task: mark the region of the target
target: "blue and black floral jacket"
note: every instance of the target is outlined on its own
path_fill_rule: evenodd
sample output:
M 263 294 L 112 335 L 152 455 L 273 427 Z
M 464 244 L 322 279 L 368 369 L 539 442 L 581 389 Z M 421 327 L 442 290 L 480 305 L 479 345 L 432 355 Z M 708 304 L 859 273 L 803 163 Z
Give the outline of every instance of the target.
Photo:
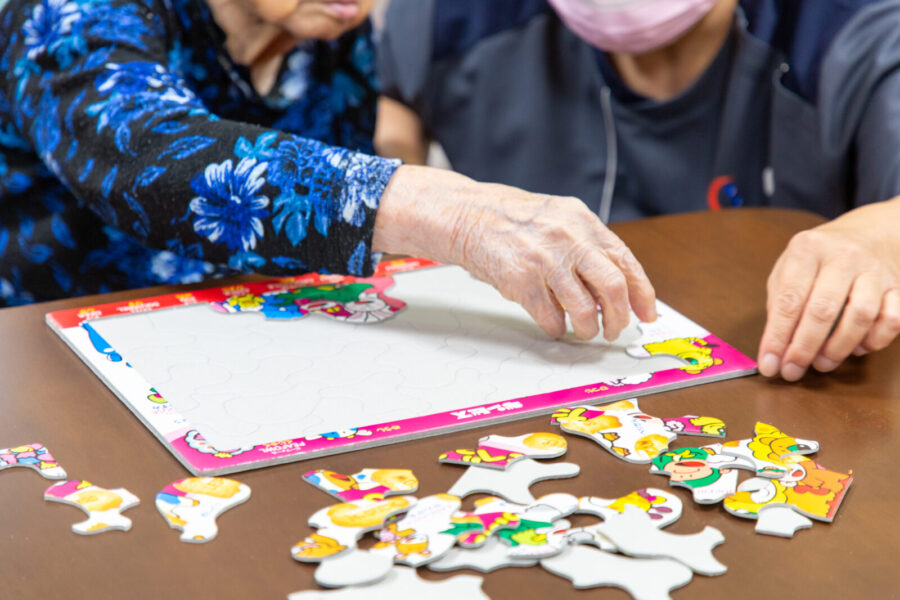
M 315 270 L 368 275 L 372 268 L 371 238 L 377 205 L 397 163 L 371 156 L 375 98 L 373 52 L 368 24 L 330 43 L 311 42 L 295 49 L 286 59 L 273 94 L 262 99 L 250 85 L 247 70 L 233 63 L 224 48 L 224 38 L 203 0 L 9 0 L 0 4 L 0 306 L 156 284 L 198 281 L 206 277 L 251 270 L 275 274 Z

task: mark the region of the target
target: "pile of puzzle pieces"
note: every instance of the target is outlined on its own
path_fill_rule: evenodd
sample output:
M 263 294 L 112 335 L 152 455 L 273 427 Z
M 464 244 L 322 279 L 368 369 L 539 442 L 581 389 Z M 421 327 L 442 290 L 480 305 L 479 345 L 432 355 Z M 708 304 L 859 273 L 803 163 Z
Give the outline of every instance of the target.
M 365 469 L 350 476 L 322 469 L 305 473 L 304 479 L 340 501 L 314 513 L 308 525 L 316 531 L 291 548 L 292 557 L 301 562 L 316 563 L 315 580 L 324 587 L 345 589 L 331 592 L 307 591 L 289 595 L 291 599 L 409 596 L 407 586 L 415 586 L 425 592 L 441 586 L 444 597 L 485 598 L 478 578 L 459 576 L 435 583 L 422 580 L 408 567 L 447 571 L 466 568 L 487 572 L 504 567 L 539 566 L 571 581 L 576 588 L 611 586 L 623 588 L 636 598 L 667 599 L 671 590 L 688 584 L 695 573 L 708 576 L 721 575 L 727 570 L 711 553 L 725 538 L 712 526 L 692 535 L 669 534 L 663 529 L 682 515 L 682 501 L 674 494 L 653 488 L 634 491 L 619 498 L 580 497 L 560 492 L 534 498 L 528 488 L 540 480 L 574 477 L 580 469 L 573 463 L 546 463 L 539 460 L 559 457 L 567 451 L 566 439 L 554 433 L 532 433 L 516 437 L 490 436 L 481 439 L 477 448 L 443 453 L 438 460 L 467 468 L 448 492 L 420 498 L 413 496 L 419 483 L 412 471 L 401 469 Z M 589 526 L 575 527 L 565 518 L 574 514 L 594 515 L 600 519 Z M 473 510 L 462 510 L 462 498 L 478 492 L 492 494 L 475 501 Z M 360 541 L 371 531 L 376 541 L 366 549 L 360 548 Z
M 756 532 L 791 538 L 797 530 L 812 527 L 812 519 L 831 523 L 853 479 L 852 474 L 829 470 L 806 456 L 819 450 L 819 442 L 795 438 L 766 423 L 756 423 L 754 437 L 697 447 L 687 447 L 669 451 L 668 447 L 678 434 L 725 436 L 725 425 L 718 419 L 690 415 L 673 419 L 660 419 L 643 413 L 634 399 L 597 407 L 583 406 L 560 409 L 554 414 L 551 422 L 561 427 L 563 431 L 592 439 L 619 458 L 634 463 L 652 464 L 649 472 L 669 476 L 671 485 L 690 489 L 695 501 L 702 504 L 722 503 L 728 512 L 741 518 L 756 519 Z M 738 484 L 738 472 L 749 471 L 754 476 Z
M 39 443 L 0 449 L 0 471 L 14 467 L 29 467 L 45 478 L 62 480 L 51 485 L 44 493 L 44 500 L 72 505 L 88 514 L 87 520 L 72 525 L 72 532 L 83 535 L 91 535 L 111 531 L 130 531 L 133 521 L 120 513 L 139 505 L 140 499 L 125 488 L 105 489 L 86 480 L 65 480 L 68 475 L 45 446 Z M 216 537 L 218 530 L 215 520 L 222 512 L 249 499 L 251 492 L 248 486 L 235 480 L 216 477 L 191 477 L 171 482 L 156 495 L 156 507 L 169 525 L 182 531 L 181 541 L 195 543 L 209 542 Z

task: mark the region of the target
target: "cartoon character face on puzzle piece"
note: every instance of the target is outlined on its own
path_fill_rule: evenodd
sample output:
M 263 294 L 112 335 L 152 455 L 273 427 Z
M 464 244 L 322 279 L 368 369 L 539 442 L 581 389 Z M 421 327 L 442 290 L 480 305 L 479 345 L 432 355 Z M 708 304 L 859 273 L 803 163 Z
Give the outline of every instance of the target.
M 662 419 L 665 427 L 670 431 L 679 435 L 694 435 L 718 437 L 724 437 L 726 434 L 726 427 L 724 422 L 720 419 L 712 417 L 702 416 L 687 415 L 680 417 Z
M 199 543 L 210 541 L 217 536 L 218 530 L 215 520 L 219 514 L 249 499 L 251 491 L 249 487 L 242 483 L 231 479 L 215 477 L 193 477 L 172 482 L 157 494 L 155 503 L 158 510 L 171 527 L 182 530 L 181 541 Z
M 725 442 L 722 446 L 722 451 L 726 453 L 747 458 L 753 461 L 756 466 L 758 475 L 778 478 L 782 477 L 788 470 L 785 462 L 785 458 L 792 455 L 804 455 L 818 451 L 819 445 L 814 441 L 795 438 L 782 432 L 775 427 L 764 423 L 757 423 L 755 429 L 755 436 L 751 439 Z
M 523 440 L 523 444 L 527 447 L 537 450 L 547 450 L 552 452 L 559 451 L 563 451 L 567 449 L 567 441 L 561 436 L 556 434 L 543 432 L 538 432 L 530 435 Z
M 645 344 L 639 349 L 629 349 L 628 353 L 636 357 L 646 357 L 660 355 L 673 355 L 689 364 L 678 368 L 689 374 L 697 375 L 710 368 L 723 363 L 722 359 L 712 357 L 712 350 L 718 346 L 710 344 L 701 338 L 676 338 L 658 342 Z
M 650 457 L 655 457 L 668 448 L 669 439 L 658 434 L 651 434 L 642 437 L 637 440 L 634 445 L 636 451 L 645 454 Z
M 787 503 L 805 515 L 814 518 L 832 521 L 853 479 L 851 474 L 832 471 L 825 468 L 813 461 L 798 455 L 788 456 L 789 472 L 777 482 L 784 486 L 784 493 Z
M 378 469 L 371 473 L 371 478 L 374 482 L 395 492 L 404 492 L 415 491 L 418 487 L 418 480 L 411 470 L 407 469 Z
M 79 507 L 88 514 L 88 520 L 72 525 L 72 531 L 81 534 L 93 534 L 111 530 L 129 530 L 132 524 L 130 519 L 121 515 L 121 512 L 139 504 L 139 499 L 124 488 L 110 490 L 96 486 L 85 480 L 76 480 L 56 483 L 45 490 L 44 499 L 69 504 Z
M 655 458 L 652 462 L 653 466 L 657 469 L 669 475 L 671 481 L 681 483 L 689 487 L 698 488 L 717 482 L 724 473 L 728 473 L 730 469 L 724 469 L 709 460 L 716 453 L 709 449 L 691 447 L 665 453 Z
M 333 538 L 314 533 L 307 538 L 292 547 L 292 556 L 297 560 L 304 562 L 317 562 L 322 559 L 339 554 L 349 547 L 342 544 Z
M 386 518 L 409 507 L 411 504 L 409 500 L 403 497 L 395 497 L 376 502 L 351 502 L 334 505 L 327 510 L 326 514 L 333 524 L 340 527 L 365 529 L 377 527 L 383 523 Z
M 184 441 L 190 448 L 198 452 L 218 458 L 225 459 L 234 457 L 249 451 L 253 450 L 254 446 L 249 445 L 238 448 L 226 450 L 220 450 L 216 448 L 210 443 L 196 430 L 190 430 L 185 434 Z
M 357 301 L 345 303 L 344 308 L 350 314 L 347 318 L 347 322 L 376 322 L 384 320 L 392 316 L 396 311 L 375 293 L 362 293 Z
M 222 499 L 226 499 L 234 497 L 239 494 L 241 483 L 231 479 L 215 477 L 194 477 L 181 480 L 172 484 L 177 489 L 187 494 L 199 495 Z

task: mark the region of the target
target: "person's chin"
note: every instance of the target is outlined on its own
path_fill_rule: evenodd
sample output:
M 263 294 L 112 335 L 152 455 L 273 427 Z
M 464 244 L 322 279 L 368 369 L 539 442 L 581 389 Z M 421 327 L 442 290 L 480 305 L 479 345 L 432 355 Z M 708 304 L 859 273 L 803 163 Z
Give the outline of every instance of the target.
M 288 24 L 286 28 L 298 37 L 308 39 L 317 39 L 327 41 L 336 39 L 345 33 L 355 28 L 363 22 L 367 15 L 361 10 L 356 11 L 352 19 L 344 18 L 341 14 L 337 14 L 329 8 L 328 4 L 347 4 L 345 3 L 332 3 L 324 2 L 307 12 L 292 19 L 293 23 Z

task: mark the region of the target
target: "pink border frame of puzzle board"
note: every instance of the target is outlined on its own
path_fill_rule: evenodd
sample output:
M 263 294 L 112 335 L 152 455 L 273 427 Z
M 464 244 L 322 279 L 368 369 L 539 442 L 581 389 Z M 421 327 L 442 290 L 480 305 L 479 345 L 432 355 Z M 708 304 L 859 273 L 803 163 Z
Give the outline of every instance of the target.
M 52 312 L 46 315 L 46 322 L 118 396 L 192 474 L 219 475 L 433 435 L 443 432 L 478 427 L 493 422 L 512 420 L 549 412 L 558 407 L 612 401 L 751 374 L 756 371 L 756 363 L 712 334 L 703 339 L 715 347 L 714 357 L 722 359 L 722 364 L 712 366 L 699 375 L 691 375 L 678 368 L 656 372 L 650 380 L 640 384 L 616 386 L 597 384 L 385 423 L 367 425 L 343 431 L 266 443 L 248 449 L 224 450 L 205 448 L 205 452 L 189 446 L 185 438 L 196 429 L 164 402 L 148 400 L 157 395 L 151 384 L 123 360 L 115 362 L 92 348 L 92 359 L 80 351 L 89 335 L 80 324 L 105 317 L 201 303 L 220 302 L 231 296 L 323 283 L 353 282 L 355 278 L 345 276 L 307 274 L 300 276 L 147 298 Z M 380 264 L 374 276 L 383 276 L 435 266 L 434 262 L 418 259 L 401 259 Z

